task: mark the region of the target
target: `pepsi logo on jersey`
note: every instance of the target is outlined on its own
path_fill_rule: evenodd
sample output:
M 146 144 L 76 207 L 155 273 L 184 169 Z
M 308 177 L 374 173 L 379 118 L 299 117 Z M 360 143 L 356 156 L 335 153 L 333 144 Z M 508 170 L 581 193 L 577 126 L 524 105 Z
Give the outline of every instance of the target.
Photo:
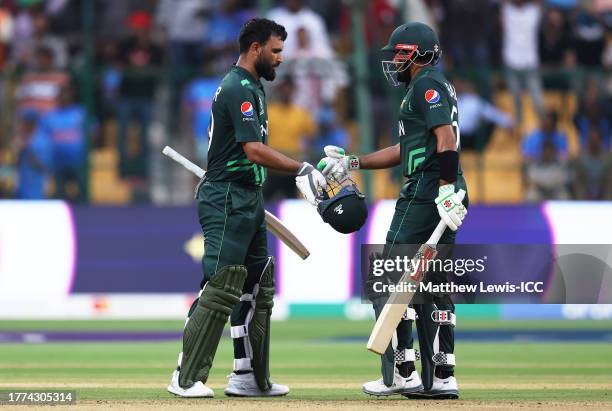
M 428 103 L 433 104 L 438 103 L 440 99 L 440 95 L 438 91 L 431 89 L 430 89 L 425 92 L 425 99 Z
M 253 116 L 254 112 L 253 106 L 250 102 L 246 101 L 241 104 L 241 111 L 243 115 L 249 117 Z

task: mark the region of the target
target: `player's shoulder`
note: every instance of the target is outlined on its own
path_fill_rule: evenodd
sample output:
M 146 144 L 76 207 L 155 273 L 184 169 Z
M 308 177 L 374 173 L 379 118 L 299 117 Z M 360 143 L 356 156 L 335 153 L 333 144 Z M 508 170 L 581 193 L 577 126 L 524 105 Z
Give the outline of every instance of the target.
M 437 94 L 441 94 L 446 97 L 456 99 L 456 93 L 454 88 L 450 82 L 446 78 L 443 73 L 437 70 L 430 70 L 423 76 L 416 79 L 414 86 L 414 93 L 417 95 L 425 95 L 426 100 L 429 101 L 433 98 L 435 99 Z
M 220 95 L 226 98 L 232 99 L 233 98 L 245 98 L 251 96 L 255 94 L 251 80 L 239 75 L 233 71 L 231 71 L 222 79 L 220 86 L 221 88 Z

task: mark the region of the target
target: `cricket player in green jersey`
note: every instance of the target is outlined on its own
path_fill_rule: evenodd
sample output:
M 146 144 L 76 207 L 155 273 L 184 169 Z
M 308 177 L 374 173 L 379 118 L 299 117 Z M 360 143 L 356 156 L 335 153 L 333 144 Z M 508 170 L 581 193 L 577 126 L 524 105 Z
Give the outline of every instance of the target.
M 388 44 L 381 50 L 389 57 L 382 61 L 384 74 L 393 86 L 405 83 L 406 93 L 399 110 L 399 144 L 364 156 L 345 156 L 343 148 L 326 146 L 327 157 L 323 159 L 324 173 L 340 181 L 349 171 L 357 169 L 381 169 L 400 165 L 406 181 L 401 190 L 386 241 L 386 249 L 401 244 L 424 244 L 442 218 L 448 227 L 439 244 L 454 244 L 456 232 L 468 211 L 455 193 L 460 189 L 467 190 L 459 163 L 460 140 L 458 122 L 457 100 L 454 88 L 434 66 L 439 59 L 441 51 L 437 35 L 430 27 L 421 23 L 410 23 L 399 26 L 391 35 Z M 364 392 L 374 395 L 403 394 L 412 398 L 458 398 L 459 392 L 454 373 L 454 306 L 448 295 L 430 295 L 427 300 L 432 304 L 417 304 L 408 308 L 396 331 L 395 341 L 382 357 L 382 379 L 363 384 Z M 412 323 L 416 317 L 422 368 L 422 381 L 413 364 L 420 357 L 413 348 Z M 378 316 L 384 305 L 384 300 L 373 299 L 374 313 Z
M 296 185 L 311 203 L 326 186 L 325 177 L 311 165 L 293 160 L 267 146 L 268 122 L 265 92 L 260 79 L 271 81 L 275 78 L 275 70 L 282 62 L 283 43 L 287 36 L 284 27 L 266 19 L 252 19 L 242 27 L 239 38 L 240 54 L 238 61 L 223 79 L 213 98 L 209 131 L 208 171 L 196 190 L 198 213 L 206 244 L 203 260 L 203 277 L 199 296 L 192 304 L 184 330 L 183 349 L 167 391 L 182 397 L 213 397 L 213 391 L 205 385 L 225 323 L 230 318 L 232 339 L 234 344 L 234 369 L 224 394 L 231 396 L 282 396 L 289 392 L 288 387 L 271 382 L 269 368 L 270 320 L 274 294 L 274 261 L 268 254 L 263 198 L 261 189 L 266 177 L 266 167 L 296 175 Z

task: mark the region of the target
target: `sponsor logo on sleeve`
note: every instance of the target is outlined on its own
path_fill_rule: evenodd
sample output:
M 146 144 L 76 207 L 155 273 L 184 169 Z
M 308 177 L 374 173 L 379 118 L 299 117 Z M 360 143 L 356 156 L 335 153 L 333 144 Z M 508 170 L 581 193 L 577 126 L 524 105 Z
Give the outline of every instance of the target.
M 430 104 L 434 104 L 439 102 L 440 100 L 440 95 L 438 91 L 431 89 L 430 89 L 425 92 L 425 100 Z
M 254 113 L 253 105 L 250 102 L 246 101 L 241 104 L 241 111 L 244 116 L 248 117 L 252 117 Z

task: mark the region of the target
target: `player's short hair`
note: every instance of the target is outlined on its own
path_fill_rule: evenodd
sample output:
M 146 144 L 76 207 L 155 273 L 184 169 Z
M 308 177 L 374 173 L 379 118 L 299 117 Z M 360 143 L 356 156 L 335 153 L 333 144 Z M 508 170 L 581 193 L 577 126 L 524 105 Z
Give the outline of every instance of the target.
M 240 30 L 239 39 L 239 46 L 240 54 L 246 53 L 249 49 L 252 43 L 256 42 L 261 45 L 265 45 L 271 36 L 274 35 L 279 37 L 284 41 L 287 37 L 287 33 L 284 27 L 271 20 L 263 18 L 253 18 L 245 23 Z

